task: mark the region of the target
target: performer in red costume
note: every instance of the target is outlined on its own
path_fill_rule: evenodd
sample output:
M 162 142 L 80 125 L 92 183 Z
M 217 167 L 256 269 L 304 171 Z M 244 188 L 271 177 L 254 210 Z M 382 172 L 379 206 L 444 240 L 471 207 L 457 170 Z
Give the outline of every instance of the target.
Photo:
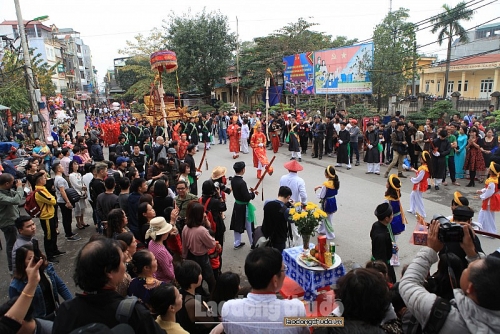
M 187 148 L 190 143 L 189 142 L 187 139 L 187 134 L 183 132 L 180 138 L 181 138 L 178 144 L 178 156 L 180 160 L 184 160 L 185 157 L 187 152 Z
M 237 124 L 238 118 L 237 116 L 233 116 L 232 119 L 232 124 L 228 127 L 227 132 L 227 134 L 229 138 L 229 151 L 233 153 L 233 159 L 235 159 L 239 157 L 240 148 L 240 144 L 241 130 L 240 126 Z
M 267 169 L 267 165 L 269 164 L 266 153 L 266 144 L 267 140 L 265 135 L 262 131 L 262 126 L 259 120 L 254 127 L 254 133 L 251 138 L 250 143 L 251 148 L 252 146 L 253 152 L 253 163 L 255 168 L 257 168 L 257 178 L 261 178 L 263 169 Z M 269 175 L 272 175 L 274 167 L 270 166 L 268 171 Z
M 180 122 L 176 122 L 178 123 L 174 125 L 172 133 L 172 140 L 174 140 L 179 141 L 180 139 L 180 134 L 179 136 L 181 125 L 181 123 Z

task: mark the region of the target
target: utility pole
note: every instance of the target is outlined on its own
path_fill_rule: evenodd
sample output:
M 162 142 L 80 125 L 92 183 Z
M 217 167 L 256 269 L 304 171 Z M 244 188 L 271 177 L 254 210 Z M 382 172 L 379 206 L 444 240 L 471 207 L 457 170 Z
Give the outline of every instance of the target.
M 417 63 L 416 44 L 416 39 L 414 42 L 414 47 L 413 54 L 414 52 L 413 59 L 413 64 L 412 87 L 412 95 L 414 96 L 418 95 L 416 93 L 416 79 Z
M 239 29 L 238 18 L 236 15 L 237 33 L 237 48 L 236 61 L 237 89 L 237 104 L 236 104 L 238 113 L 240 110 L 240 91 L 239 87 L 240 83 L 239 84 L 240 79 L 239 62 Z
M 14 0 L 16 13 L 17 17 L 19 30 L 19 34 L 21 39 L 21 44 L 23 51 L 24 64 L 28 91 L 32 109 L 32 119 L 38 121 L 34 123 L 34 128 L 37 135 L 41 140 L 45 140 L 44 129 L 43 129 L 41 116 L 39 110 L 35 92 L 35 83 L 32 68 L 31 62 L 25 30 L 24 22 L 22 16 L 19 0 Z

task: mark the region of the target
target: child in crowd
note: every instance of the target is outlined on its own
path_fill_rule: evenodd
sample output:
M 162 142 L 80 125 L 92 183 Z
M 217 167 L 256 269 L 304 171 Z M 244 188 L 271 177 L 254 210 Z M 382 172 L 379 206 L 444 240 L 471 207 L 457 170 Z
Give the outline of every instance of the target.
M 416 171 L 413 167 L 409 170 L 415 172 L 416 176 L 410 179 L 413 184 L 413 189 L 410 196 L 410 208 L 407 212 L 414 214 L 418 214 L 425 219 L 426 215 L 425 210 L 423 202 L 423 193 L 427 191 L 428 187 L 428 181 L 427 181 L 431 174 L 432 168 L 430 163 L 431 159 L 429 152 L 423 150 L 421 158 L 421 165 Z
M 391 224 L 392 232 L 394 236 L 401 234 L 405 229 L 405 224 L 407 224 L 406 218 L 404 216 L 404 212 L 402 209 L 400 198 L 401 195 L 400 190 L 402 185 L 400 180 L 396 174 L 391 174 L 388 179 L 386 186 L 387 190 L 385 194 L 386 201 L 390 204 L 393 212 L 393 218 Z
M 335 169 L 331 164 L 325 169 L 325 177 L 328 179 L 323 184 L 314 188 L 314 192 L 321 188 L 320 194 L 318 195 L 321 201 L 321 206 L 322 210 L 326 212 L 327 218 L 323 220 L 319 227 L 318 232 L 320 234 L 326 235 L 327 239 L 335 239 L 334 229 L 333 228 L 333 215 L 337 210 L 336 195 L 338 194 L 339 184 L 339 179 Z
M 481 209 L 479 213 L 478 221 L 482 226 L 483 231 L 491 233 L 497 233 L 495 222 L 495 212 L 500 211 L 500 195 L 498 192 L 498 177 L 500 173 L 500 165 L 491 161 L 489 168 L 489 175 L 485 182 L 485 188 L 477 191 L 477 193 L 482 201 L 482 205 Z

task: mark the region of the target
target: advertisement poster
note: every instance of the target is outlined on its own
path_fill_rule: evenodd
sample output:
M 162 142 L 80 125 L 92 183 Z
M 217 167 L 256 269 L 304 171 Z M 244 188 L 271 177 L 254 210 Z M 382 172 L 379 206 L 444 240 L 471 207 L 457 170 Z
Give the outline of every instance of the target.
M 305 53 L 297 54 L 289 56 L 283 58 L 284 70 L 285 90 L 290 93 L 297 95 L 298 94 L 314 94 L 314 77 L 313 56 L 313 52 L 307 52 Z
M 372 94 L 372 85 L 368 71 L 371 67 L 373 56 L 373 43 L 368 43 L 348 47 L 319 51 L 314 52 L 314 72 L 315 84 L 314 86 L 316 94 Z

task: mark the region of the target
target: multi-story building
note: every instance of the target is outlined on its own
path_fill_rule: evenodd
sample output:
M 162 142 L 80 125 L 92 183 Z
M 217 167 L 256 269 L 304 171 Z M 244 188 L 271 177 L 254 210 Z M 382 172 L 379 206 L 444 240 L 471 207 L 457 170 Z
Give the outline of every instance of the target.
M 40 54 L 40 58 L 49 66 L 54 68 L 52 80 L 56 88 L 56 93 L 61 93 L 69 106 L 80 106 L 82 102 L 87 103 L 94 97 L 94 90 L 96 83 L 90 48 L 89 46 L 85 45 L 79 33 L 70 28 L 59 29 L 54 25 L 49 27 L 38 21 L 24 21 L 25 29 L 29 48 L 33 49 L 34 54 Z M 0 24 L 0 35 L 4 41 L 11 40 L 13 47 L 18 48 L 20 44 L 19 31 L 17 20 L 6 20 Z
M 462 98 L 488 100 L 493 92 L 500 90 L 500 23 L 495 23 L 482 26 L 468 33 L 469 42 L 465 43 L 460 43 L 457 39 L 453 44 L 451 52 L 450 68 L 447 91 L 449 96 L 454 92 L 459 92 Z M 444 89 L 444 82 L 446 63 L 443 61 L 422 69 L 420 73 L 420 86 L 424 87 L 423 91 L 432 95 L 442 96 Z
M 126 65 L 126 60 L 131 57 L 124 57 L 120 58 L 114 58 L 114 65 L 113 69 L 108 69 L 105 77 L 104 78 L 106 99 L 110 100 L 114 100 L 115 96 L 118 94 L 122 94 L 125 92 L 119 85 L 117 79 L 120 69 Z
M 496 54 L 500 53 L 500 22 L 490 24 L 483 25 L 467 33 L 468 42 L 462 43 L 457 39 L 453 42 L 451 52 L 451 60 L 485 53 L 492 54 Z
M 80 37 L 80 33 L 70 28 L 62 28 L 54 31 L 55 36 L 65 47 L 67 58 L 66 65 L 67 63 L 66 73 L 73 77 L 72 85 L 68 85 L 68 89 L 73 90 L 74 88 L 75 104 L 79 105 L 81 103 L 88 106 L 96 97 L 95 91 L 96 83 L 92 61 L 90 47 L 84 44 L 83 40 Z

